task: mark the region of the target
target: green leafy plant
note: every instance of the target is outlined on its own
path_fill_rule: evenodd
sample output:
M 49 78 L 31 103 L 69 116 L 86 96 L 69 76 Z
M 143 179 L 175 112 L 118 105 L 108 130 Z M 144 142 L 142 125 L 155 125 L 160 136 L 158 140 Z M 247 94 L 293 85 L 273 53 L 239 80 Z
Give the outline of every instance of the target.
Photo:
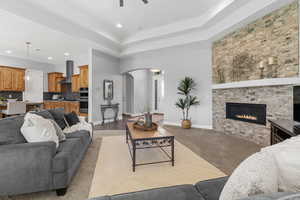
M 178 88 L 177 86 L 178 94 L 183 96 L 184 97 L 180 97 L 175 104 L 176 107 L 182 110 L 183 120 L 190 120 L 189 117 L 189 112 L 191 107 L 194 106 L 201 104 L 197 97 L 192 95 L 192 92 L 196 90 L 196 87 L 197 85 L 192 78 L 188 77 L 185 77 L 184 79 L 180 81 Z

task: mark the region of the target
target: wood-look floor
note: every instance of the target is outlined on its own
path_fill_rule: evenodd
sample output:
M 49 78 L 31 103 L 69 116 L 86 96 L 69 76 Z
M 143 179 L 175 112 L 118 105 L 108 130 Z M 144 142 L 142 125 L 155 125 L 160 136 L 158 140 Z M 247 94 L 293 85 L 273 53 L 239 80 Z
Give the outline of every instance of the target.
M 175 139 L 186 146 L 198 155 L 206 160 L 227 174 L 231 174 L 235 168 L 239 165 L 239 163 L 252 154 L 259 151 L 261 148 L 261 146 L 243 139 L 232 136 L 226 135 L 224 133 L 215 131 L 214 130 L 198 129 L 194 128 L 186 130 L 179 127 L 171 126 L 164 126 L 164 128 L 170 132 L 175 135 Z M 117 122 L 108 123 L 103 126 L 96 126 L 96 130 L 125 130 L 126 122 L 129 117 L 124 117 L 124 119 Z

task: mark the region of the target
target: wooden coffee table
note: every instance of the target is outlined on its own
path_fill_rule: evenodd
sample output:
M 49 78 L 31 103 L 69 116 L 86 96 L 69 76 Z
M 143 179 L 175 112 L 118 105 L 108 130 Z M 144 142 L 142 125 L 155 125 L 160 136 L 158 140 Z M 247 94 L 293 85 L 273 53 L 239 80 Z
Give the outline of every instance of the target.
M 126 143 L 128 144 L 129 150 L 132 160 L 132 168 L 134 173 L 135 171 L 136 166 L 143 165 L 162 163 L 167 162 L 171 162 L 173 167 L 174 165 L 174 135 L 173 135 L 164 129 L 163 128 L 159 128 L 159 130 L 155 131 L 144 131 L 138 130 L 134 128 L 133 127 L 134 122 L 127 122 L 126 127 Z M 169 159 L 164 161 L 153 162 L 145 163 L 136 163 L 136 156 L 137 150 L 142 149 L 149 149 L 152 148 L 160 148 L 162 152 L 166 154 Z M 167 152 L 164 148 L 171 148 L 171 155 Z

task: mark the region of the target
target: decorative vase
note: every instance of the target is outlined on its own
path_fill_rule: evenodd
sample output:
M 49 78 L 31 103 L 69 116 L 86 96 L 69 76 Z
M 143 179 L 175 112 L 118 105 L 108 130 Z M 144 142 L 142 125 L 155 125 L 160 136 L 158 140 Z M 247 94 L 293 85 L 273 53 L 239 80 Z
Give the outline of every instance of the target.
M 145 124 L 147 128 L 151 128 L 152 126 L 152 114 L 148 112 L 149 113 L 145 113 Z
M 182 120 L 182 123 L 181 124 L 183 129 L 190 129 L 191 127 L 191 120 Z

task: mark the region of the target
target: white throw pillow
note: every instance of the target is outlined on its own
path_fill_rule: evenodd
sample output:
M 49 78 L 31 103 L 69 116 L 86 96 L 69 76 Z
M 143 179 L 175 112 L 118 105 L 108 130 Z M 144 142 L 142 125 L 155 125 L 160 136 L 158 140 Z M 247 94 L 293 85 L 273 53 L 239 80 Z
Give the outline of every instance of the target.
M 220 200 L 235 200 L 255 195 L 262 194 L 266 194 L 278 192 L 278 188 L 277 169 L 274 158 L 266 152 L 259 152 L 254 154 L 242 162 L 234 171 L 225 185 L 222 191 L 220 196 Z
M 300 192 L 300 140 L 300 136 L 296 136 L 282 142 L 278 144 L 262 149 L 263 152 L 267 152 L 273 156 L 275 160 L 276 164 L 278 168 L 278 175 L 279 189 L 280 191 L 289 192 Z
M 27 142 L 31 143 L 32 142 L 43 142 L 52 141 L 56 143 L 56 147 L 58 147 L 59 143 L 59 141 L 58 137 L 56 133 L 56 130 L 54 126 L 51 122 L 51 121 L 44 118 L 35 114 L 29 113 L 27 113 L 24 118 L 24 123 L 21 128 L 21 132 Z
M 90 136 L 92 136 L 93 128 L 91 124 L 87 122 L 82 118 L 78 118 L 80 119 L 80 122 L 70 127 L 66 127 L 63 131 L 66 135 L 67 134 L 77 131 L 81 130 L 85 130 L 89 131 Z
M 275 154 L 274 155 L 278 169 L 278 175 L 279 187 L 280 191 L 288 192 L 300 192 L 300 146 L 294 147 L 296 146 L 293 146 L 289 148 Z

